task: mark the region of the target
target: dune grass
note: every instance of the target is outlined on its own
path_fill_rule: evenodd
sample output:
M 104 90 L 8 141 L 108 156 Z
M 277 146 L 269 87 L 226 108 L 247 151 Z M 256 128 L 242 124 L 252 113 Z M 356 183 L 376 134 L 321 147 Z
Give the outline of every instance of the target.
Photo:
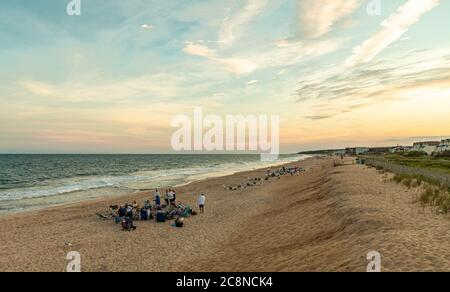
M 384 158 L 391 162 L 398 164 L 412 167 L 416 167 L 434 170 L 450 174 L 450 157 L 438 157 L 423 155 L 419 156 L 411 155 L 413 156 L 394 154 L 384 155 Z
M 423 191 L 419 194 L 418 200 L 425 206 L 430 206 L 438 208 L 438 211 L 443 214 L 448 214 L 450 211 L 450 188 L 446 188 L 439 185 L 439 182 L 433 180 L 429 178 L 419 175 L 415 175 L 395 174 L 392 180 L 397 183 L 402 184 L 409 188 L 415 188 L 423 186 Z

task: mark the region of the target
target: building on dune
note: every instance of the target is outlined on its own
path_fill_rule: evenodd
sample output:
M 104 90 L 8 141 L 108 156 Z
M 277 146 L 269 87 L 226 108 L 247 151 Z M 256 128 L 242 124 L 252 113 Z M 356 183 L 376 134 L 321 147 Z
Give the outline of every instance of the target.
M 401 153 L 411 151 L 412 147 L 410 146 L 398 146 L 391 148 L 389 152 L 392 153 Z
M 395 147 L 371 147 L 369 151 L 368 150 L 368 154 L 383 154 L 388 153 Z
M 447 152 L 445 151 L 450 151 L 450 139 L 443 139 L 436 148 L 436 152 L 438 153 Z
M 351 148 L 346 148 L 345 151 L 346 155 L 350 156 L 354 156 L 364 154 L 370 151 L 370 148 L 368 147 L 355 147 Z
M 425 152 L 426 153 L 429 155 L 431 155 L 437 151 L 437 149 L 441 142 L 437 141 L 426 141 L 424 142 L 416 142 L 414 143 L 412 148 L 411 151 Z

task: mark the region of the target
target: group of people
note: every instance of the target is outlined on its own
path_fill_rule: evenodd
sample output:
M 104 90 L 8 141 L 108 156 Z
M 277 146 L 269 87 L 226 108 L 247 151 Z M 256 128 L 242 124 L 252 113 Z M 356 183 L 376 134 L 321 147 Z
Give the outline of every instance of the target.
M 306 171 L 302 168 L 297 166 L 291 167 L 286 167 L 284 166 L 280 169 L 273 171 L 272 172 L 270 168 L 267 169 L 266 178 L 267 181 L 270 178 L 278 178 L 278 179 L 282 176 L 287 175 L 291 175 L 292 177 L 295 173 L 296 174 Z
M 261 178 L 262 177 L 249 178 L 251 181 L 235 186 L 224 186 L 225 189 L 235 191 L 239 190 L 243 190 L 249 187 L 253 187 L 259 185 L 263 185 L 264 181 L 268 181 L 273 178 L 277 179 L 277 180 L 281 178 L 281 176 L 290 175 L 292 176 L 306 171 L 302 168 L 297 166 L 291 167 L 287 167 L 283 166 L 283 167 L 279 169 L 273 170 L 271 168 L 267 168 L 266 172 L 265 177 Z
M 167 189 L 166 188 L 164 200 L 165 198 L 165 205 L 177 206 L 176 205 L 176 191 L 173 189 Z M 206 197 L 203 193 L 198 197 L 197 202 L 199 207 L 200 213 L 204 213 L 205 204 L 206 202 Z M 153 194 L 155 204 L 156 208 L 161 206 L 161 195 L 159 191 L 159 189 L 156 189 Z
M 175 219 L 175 224 L 178 228 L 183 226 L 183 219 L 192 215 L 197 215 L 197 212 L 191 209 L 190 206 L 186 206 L 181 203 L 176 201 L 177 197 L 176 191 L 173 189 L 167 189 L 163 200 L 161 195 L 158 189 L 156 189 L 153 194 L 153 203 L 149 200 L 145 201 L 141 207 L 135 200 L 133 203 L 119 206 L 110 206 L 110 211 L 112 212 L 117 224 L 121 223 L 122 227 L 122 230 L 127 230 L 129 231 L 137 229 L 133 222 L 136 220 L 141 220 L 145 221 L 154 219 L 158 222 L 164 222 L 169 219 Z M 203 214 L 205 210 L 206 197 L 203 193 L 198 197 L 197 201 L 200 213 Z
M 166 189 L 165 194 L 164 200 L 166 205 L 174 205 L 176 201 L 176 194 L 175 190 L 170 189 Z M 153 194 L 154 200 L 156 206 L 161 206 L 161 195 L 158 189 L 156 189 Z
M 122 226 L 122 230 L 126 230 L 130 231 L 132 230 L 136 230 L 136 227 L 133 222 L 134 222 L 134 211 L 138 209 L 138 205 L 136 201 L 134 201 L 133 204 L 128 204 L 120 206 L 113 206 L 109 208 L 113 209 L 113 210 L 117 208 L 117 214 L 118 216 L 116 220 L 116 224 L 120 222 Z

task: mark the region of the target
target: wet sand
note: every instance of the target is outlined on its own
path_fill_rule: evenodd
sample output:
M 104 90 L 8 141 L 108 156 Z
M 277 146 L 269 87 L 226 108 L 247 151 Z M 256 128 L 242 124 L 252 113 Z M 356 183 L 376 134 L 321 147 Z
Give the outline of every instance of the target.
M 177 198 L 182 202 L 194 206 L 200 191 L 207 194 L 206 214 L 188 217 L 183 228 L 170 227 L 170 223 L 136 222 L 137 231 L 124 233 L 114 222 L 100 220 L 95 213 L 105 211 L 109 205 L 150 199 L 150 192 L 144 192 L 119 198 L 106 198 L 33 212 L 0 217 L 0 271 L 64 271 L 67 264 L 66 255 L 69 251 L 81 252 L 81 271 L 366 271 L 366 254 L 374 249 L 382 255 L 382 271 L 450 271 L 449 219 L 413 202 L 418 191 L 389 181 L 375 170 L 359 165 L 333 166 L 333 160 L 314 158 L 292 164 L 304 167 L 307 173 L 265 181 L 260 185 L 237 191 L 226 190 L 223 186 L 237 185 L 255 177 L 264 177 L 266 169 L 240 173 L 224 177 L 208 179 L 177 188 Z

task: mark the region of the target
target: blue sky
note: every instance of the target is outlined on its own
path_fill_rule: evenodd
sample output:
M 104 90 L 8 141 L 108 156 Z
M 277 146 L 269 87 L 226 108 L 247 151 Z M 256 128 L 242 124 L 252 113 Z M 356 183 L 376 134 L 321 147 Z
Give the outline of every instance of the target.
M 442 137 L 450 134 L 449 111 L 450 73 L 450 1 L 434 0 L 381 0 L 381 15 L 369 16 L 366 10 L 369 0 L 290 0 L 178 1 L 136 0 L 118 1 L 82 0 L 81 16 L 68 16 L 65 9 L 70 0 L 15 1 L 2 0 L 0 7 L 0 152 L 56 153 L 137 153 L 170 152 L 170 120 L 176 114 L 192 112 L 192 107 L 201 106 L 208 112 L 219 114 L 276 114 L 281 116 L 281 143 L 283 152 L 314 148 L 340 147 L 355 145 L 385 145 L 393 142 L 408 143 L 419 137 Z

